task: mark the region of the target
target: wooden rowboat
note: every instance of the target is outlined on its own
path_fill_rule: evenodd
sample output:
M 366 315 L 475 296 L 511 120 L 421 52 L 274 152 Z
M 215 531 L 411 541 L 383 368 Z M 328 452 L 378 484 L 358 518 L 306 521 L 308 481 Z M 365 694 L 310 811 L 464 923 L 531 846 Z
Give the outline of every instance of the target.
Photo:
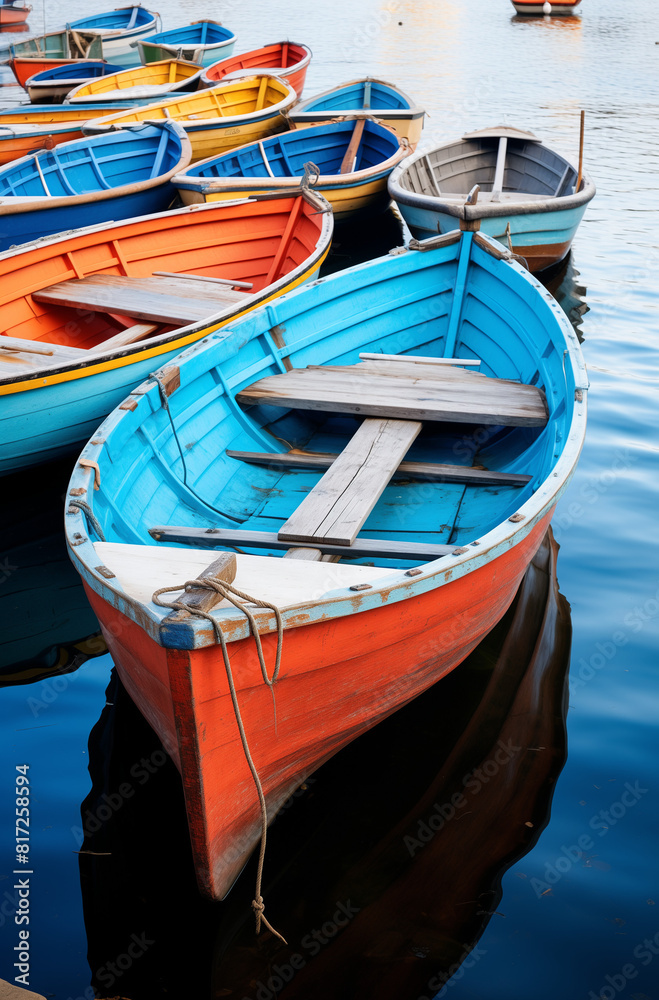
M 184 130 L 174 122 L 142 124 L 101 135 L 83 137 L 14 161 L 0 170 L 0 250 L 79 226 L 92 225 L 165 210 L 171 203 L 173 192 L 171 177 L 190 161 L 190 145 Z
M 103 57 L 109 62 L 126 67 L 137 65 L 139 61 L 136 47 L 142 39 L 152 35 L 157 31 L 160 24 L 160 15 L 150 11 L 138 4 L 112 10 L 78 19 L 66 25 L 74 32 L 92 33 L 101 38 Z
M 86 106 L 70 110 L 64 105 L 50 105 L 40 106 L 35 105 L 16 108 L 10 108 L 0 111 L 0 166 L 7 164 L 36 151 L 49 150 L 58 145 L 82 138 L 82 125 L 100 112 L 95 105 L 91 110 Z M 113 105 L 115 110 L 122 109 L 122 105 Z M 106 110 L 109 114 L 113 109 L 110 105 Z
M 230 75 L 247 72 L 252 73 L 266 71 L 282 77 L 293 87 L 299 98 L 302 94 L 312 53 L 306 45 L 284 41 L 223 59 L 207 67 L 201 77 L 201 85 L 207 87 L 215 86 Z
M 588 176 L 562 156 L 547 147 L 532 133 L 505 126 L 469 133 L 456 141 L 416 154 L 391 174 L 388 190 L 414 235 L 419 238 L 450 231 L 459 219 L 480 223 L 481 231 L 507 245 L 509 238 L 514 252 L 524 257 L 532 271 L 537 272 L 560 261 L 567 253 L 587 205 L 595 194 L 595 186 Z M 479 187 L 476 203 L 466 201 L 475 184 Z
M 393 169 L 411 151 L 405 140 L 400 141 L 394 133 L 373 121 L 355 119 L 277 135 L 197 163 L 177 175 L 174 182 L 184 203 L 189 204 L 233 198 L 266 191 L 286 190 L 312 172 L 311 183 L 331 204 L 337 221 L 342 221 L 356 214 L 384 208 L 388 204 L 387 179 Z
M 26 21 L 33 7 L 17 0 L 17 2 L 3 2 L 0 6 L 0 27 L 12 25 L 22 24 Z
M 293 88 L 276 76 L 264 73 L 251 77 L 246 77 L 175 99 L 152 104 L 99 118 L 88 123 L 84 128 L 85 134 L 94 134 L 142 121 L 174 120 L 180 123 L 191 141 L 193 161 L 219 154 L 247 143 L 261 139 L 285 129 L 284 114 L 297 99 Z
M 39 36 L 33 36 L 21 42 L 9 46 L 10 58 L 8 63 L 20 85 L 24 87 L 28 78 L 38 72 L 55 66 L 80 60 L 103 59 L 103 49 L 100 36 L 92 32 L 74 31 L 68 28 L 61 31 L 52 32 Z
M 69 545 L 123 683 L 182 773 L 198 882 L 213 898 L 225 896 L 270 818 L 306 776 L 346 744 L 427 688 L 461 662 L 507 610 L 576 465 L 585 434 L 587 376 L 576 337 L 564 314 L 536 279 L 481 233 L 457 232 L 332 275 L 233 324 L 228 334 L 210 337 L 145 382 L 110 415 L 83 451 L 70 482 L 66 529 Z M 242 599 L 221 588 L 233 579 Z M 261 658 L 251 628 L 260 633 Z M 259 781 L 266 810 L 253 787 Z M 180 602 L 184 581 L 194 581 Z
M 303 128 L 313 124 L 328 123 L 344 116 L 357 117 L 372 117 L 395 131 L 399 137 L 407 139 L 413 150 L 419 141 L 423 127 L 425 112 L 394 84 L 367 77 L 350 81 L 301 101 L 287 115 L 292 128 Z
M 98 102 L 139 100 L 145 103 L 158 101 L 165 96 L 183 96 L 181 92 L 196 91 L 202 68 L 196 64 L 177 59 L 168 59 L 145 66 L 140 66 L 105 75 L 99 78 L 83 82 L 68 94 L 67 102 L 88 104 Z
M 582 0 L 559 0 L 559 2 L 547 2 L 547 0 L 511 0 L 512 3 L 518 15 L 572 15 L 579 4 Z
M 38 104 L 50 101 L 61 102 L 73 88 L 83 85 L 93 79 L 97 79 L 122 69 L 102 60 L 94 61 L 85 60 L 61 64 L 54 67 L 43 70 L 34 74 L 26 80 L 25 86 L 31 102 Z
M 219 60 L 232 54 L 236 38 L 235 34 L 218 22 L 211 20 L 199 20 L 188 25 L 155 34 L 147 40 L 138 41 L 139 58 L 143 64 L 159 61 L 173 57 L 190 61 L 204 66 L 208 66 Z
M 66 234 L 0 254 L 0 474 L 62 456 L 86 440 L 106 414 L 157 365 L 169 361 L 184 348 L 238 316 L 315 276 L 330 247 L 333 215 L 323 198 L 306 192 L 290 196 L 171 211 Z
M 60 105 L 49 104 L 41 105 L 21 105 L 0 110 L 0 125 L 35 124 L 58 124 L 75 122 L 80 123 L 86 122 L 98 115 L 98 107 L 96 103 L 89 105 L 77 104 L 73 105 L 64 103 Z M 125 110 L 129 108 L 130 104 L 117 103 L 113 105 L 108 104 L 103 110 Z

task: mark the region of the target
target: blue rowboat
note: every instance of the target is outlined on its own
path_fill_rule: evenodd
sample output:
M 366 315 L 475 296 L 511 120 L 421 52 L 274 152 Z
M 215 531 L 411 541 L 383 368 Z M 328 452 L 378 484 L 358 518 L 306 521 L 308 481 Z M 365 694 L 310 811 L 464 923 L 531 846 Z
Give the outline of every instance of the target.
M 42 150 L 12 162 L 0 171 L 0 250 L 62 231 L 164 210 L 170 203 L 174 192 L 170 177 L 190 162 L 191 148 L 184 130 L 174 122 L 143 124 L 93 137 L 86 137 L 61 144 L 53 149 Z
M 63 456 L 80 447 L 107 413 L 158 365 L 172 360 L 181 350 L 236 317 L 315 276 L 329 250 L 333 221 L 328 204 L 313 192 L 297 192 L 292 195 L 181 209 L 78 230 L 37 241 L 0 256 L 0 475 Z
M 505 613 L 575 469 L 585 434 L 587 376 L 576 335 L 561 309 L 539 282 L 482 233 L 455 232 L 332 275 L 260 309 L 188 350 L 141 385 L 110 415 L 83 451 L 70 482 L 65 520 L 69 546 L 123 683 L 181 771 L 199 886 L 216 899 L 225 896 L 268 821 L 291 793 L 319 764 L 454 668 Z M 252 606 L 249 619 L 238 596 L 223 600 L 222 580 Z M 186 586 L 188 592 L 173 616 L 169 610 Z M 219 592 L 203 584 L 216 579 Z
M 293 127 L 300 128 L 335 120 L 344 116 L 365 116 L 372 117 L 393 129 L 399 137 L 407 139 L 413 150 L 419 141 L 423 127 L 425 111 L 413 102 L 406 94 L 393 84 L 369 77 L 365 77 L 347 82 L 301 101 L 289 112 L 288 117 Z
M 133 5 L 78 19 L 67 24 L 66 29 L 74 33 L 81 32 L 85 35 L 99 35 L 102 44 L 103 58 L 116 65 L 125 68 L 139 64 L 136 46 L 139 40 L 155 33 L 160 25 L 160 15 L 150 11 L 140 5 Z
M 140 40 L 137 44 L 141 61 L 144 64 L 171 58 L 184 59 L 203 66 L 208 66 L 232 54 L 236 38 L 235 34 L 218 22 L 210 20 L 201 20 L 184 26 L 155 34 L 145 41 Z
M 63 64 L 34 74 L 26 81 L 25 86 L 31 101 L 35 103 L 50 101 L 60 102 L 72 89 L 90 81 L 122 70 L 122 67 L 99 60 Z
M 459 140 L 417 153 L 393 172 L 389 180 L 389 192 L 413 234 L 419 239 L 450 231 L 459 219 L 480 223 L 481 231 L 503 243 L 525 258 L 531 271 L 536 272 L 555 264 L 565 257 L 588 204 L 595 194 L 595 186 L 591 179 L 565 158 L 547 147 L 530 132 L 503 126 L 471 133 Z M 479 188 L 476 202 L 466 201 L 476 184 Z
M 354 119 L 280 134 L 196 163 L 177 175 L 174 182 L 184 203 L 191 204 L 286 189 L 309 175 L 314 189 L 322 194 L 331 204 L 337 221 L 342 221 L 356 213 L 387 207 L 386 181 L 392 170 L 411 151 L 406 141 L 400 141 L 392 131 L 373 121 Z

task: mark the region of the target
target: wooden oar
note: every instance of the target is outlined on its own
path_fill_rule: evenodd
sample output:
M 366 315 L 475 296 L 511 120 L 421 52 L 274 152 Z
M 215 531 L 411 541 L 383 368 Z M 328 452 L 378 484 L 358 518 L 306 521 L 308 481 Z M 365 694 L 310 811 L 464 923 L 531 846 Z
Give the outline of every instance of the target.
M 365 118 L 360 118 L 355 124 L 352 136 L 341 164 L 340 170 L 340 174 L 345 174 L 353 170 L 365 125 Z
M 577 193 L 580 187 L 582 178 L 584 138 L 585 124 L 585 111 L 582 109 L 580 119 L 580 134 L 579 157 L 578 171 L 575 189 L 575 194 Z

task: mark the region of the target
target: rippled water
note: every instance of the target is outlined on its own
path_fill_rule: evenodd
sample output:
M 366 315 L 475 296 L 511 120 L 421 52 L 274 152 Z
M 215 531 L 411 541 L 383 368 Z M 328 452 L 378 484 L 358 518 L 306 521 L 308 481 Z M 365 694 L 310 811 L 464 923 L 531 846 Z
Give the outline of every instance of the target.
M 310 932 L 332 921 L 338 903 L 358 896 L 369 853 L 433 782 L 476 705 L 481 664 L 455 674 L 389 723 L 384 735 L 325 768 L 273 826 L 268 888 L 283 913 L 287 900 L 298 906 L 288 920 L 305 970 L 293 973 L 284 996 L 323 997 L 355 939 L 363 957 L 353 980 L 353 995 L 414 999 L 435 994 L 445 981 L 428 971 L 425 988 L 410 974 L 415 962 L 437 959 L 437 973 L 454 972 L 441 994 L 457 1000 L 546 1000 L 596 997 L 655 998 L 659 974 L 659 896 L 656 881 L 659 583 L 657 478 L 659 362 L 657 354 L 658 214 L 659 17 L 656 5 L 642 0 L 583 0 L 580 18 L 518 19 L 507 0 L 392 0 L 326 4 L 171 1 L 159 5 L 165 28 L 221 11 L 243 51 L 285 37 L 312 45 L 307 95 L 366 72 L 393 81 L 428 109 L 425 141 L 436 142 L 501 121 L 531 129 L 552 146 L 577 157 L 579 109 L 586 109 L 586 165 L 599 189 L 579 230 L 568 267 L 549 284 L 580 333 L 591 380 L 588 435 L 577 473 L 554 518 L 560 587 L 570 603 L 573 631 L 565 766 L 548 769 L 544 786 L 529 796 L 535 823 L 524 847 L 501 840 L 520 821 L 514 801 L 457 855 L 428 846 L 415 879 L 394 872 L 395 893 L 386 897 L 401 920 L 378 931 L 378 903 L 370 937 L 359 920 L 315 945 L 302 943 Z M 88 738 L 104 707 L 112 663 L 105 654 L 53 679 L 41 675 L 58 660 L 74 667 L 98 649 L 94 639 L 62 652 L 61 644 L 93 635 L 95 626 L 61 547 L 58 510 L 67 481 L 67 465 L 1 481 L 3 514 L 0 524 L 0 613 L 15 645 L 5 647 L 2 711 L 0 976 L 13 980 L 13 783 L 16 764 L 29 763 L 33 795 L 30 987 L 50 997 L 87 997 L 92 974 L 100 995 L 134 997 L 227 995 L 227 982 L 255 981 L 248 996 L 270 1000 L 267 976 L 276 975 L 241 930 L 251 884 L 239 883 L 226 906 L 199 901 L 191 874 L 180 786 L 148 728 L 116 689 L 90 744 L 94 789 L 82 810 L 98 815 L 103 793 L 127 769 L 134 793 L 87 845 L 79 873 L 81 805 L 90 792 Z M 384 252 L 401 238 L 395 218 L 340 236 L 331 267 Z M 478 900 L 450 897 L 456 922 L 440 924 L 436 909 L 455 866 L 467 876 L 491 857 L 490 886 Z M 80 1 L 45 7 L 46 29 L 89 12 L 89 4 Z M 13 103 L 21 96 L 2 69 L 0 102 Z M 377 972 L 389 954 L 401 952 L 401 959 L 384 984 Z M 45 11 L 36 3 L 29 27 L 42 31 Z M 555 746 L 533 751 L 562 761 L 558 728 Z M 336 886 L 327 914 L 312 907 Z M 437 956 L 438 934 L 445 942 L 443 966 Z M 477 947 L 458 969 L 464 946 Z M 471 907 L 471 924 L 460 918 L 462 906 Z M 304 923 L 305 906 L 321 923 Z

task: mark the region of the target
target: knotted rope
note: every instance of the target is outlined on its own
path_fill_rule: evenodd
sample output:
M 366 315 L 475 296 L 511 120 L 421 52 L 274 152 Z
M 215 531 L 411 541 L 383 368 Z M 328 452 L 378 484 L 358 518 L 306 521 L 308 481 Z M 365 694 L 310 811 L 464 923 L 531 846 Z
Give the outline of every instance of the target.
M 246 615 L 256 646 L 263 680 L 272 692 L 276 729 L 276 705 L 274 695 L 274 688 L 280 669 L 283 638 L 283 624 L 280 611 L 274 604 L 252 597 L 227 582 L 206 578 L 187 582 L 183 585 L 168 586 L 155 591 L 151 600 L 161 607 L 184 611 L 204 618 L 211 622 L 218 642 L 221 647 L 234 713 L 238 727 L 245 757 L 257 791 L 261 814 L 261 838 L 254 899 L 251 904 L 256 917 L 256 934 L 260 933 L 262 923 L 285 944 L 287 943 L 281 934 L 275 930 L 264 915 L 264 905 L 261 888 L 268 824 L 266 803 L 261 782 L 250 752 L 236 692 L 227 645 L 219 621 L 209 613 L 187 606 L 179 600 L 170 603 L 160 600 L 160 594 L 181 590 L 202 589 L 214 590 Z M 273 610 L 277 624 L 277 648 L 274 669 L 270 678 L 266 665 L 257 624 L 246 603 Z

